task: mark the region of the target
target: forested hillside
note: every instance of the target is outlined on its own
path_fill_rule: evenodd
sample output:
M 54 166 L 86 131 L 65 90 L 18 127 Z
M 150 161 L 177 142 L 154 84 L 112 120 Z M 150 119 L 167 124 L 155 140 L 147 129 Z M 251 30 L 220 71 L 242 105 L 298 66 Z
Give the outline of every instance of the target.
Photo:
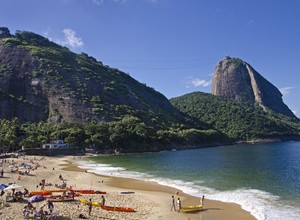
M 215 130 L 207 124 L 183 114 L 174 107 L 165 96 L 144 84 L 139 82 L 120 70 L 103 65 L 100 61 L 83 53 L 77 54 L 62 46 L 50 41 L 46 38 L 31 32 L 23 31 L 17 31 L 15 35 L 11 35 L 8 29 L 2 28 L 0 39 L 0 119 L 0 144 L 1 150 L 15 150 L 21 147 L 37 147 L 54 139 L 62 139 L 75 146 L 86 147 L 92 147 L 100 151 L 110 151 L 117 148 L 124 152 L 136 152 L 200 146 L 213 144 L 227 141 L 226 136 Z
M 272 138 L 282 138 L 282 139 L 295 137 L 300 135 L 300 124 L 298 119 L 289 117 L 270 111 L 265 111 L 258 106 L 253 106 L 226 100 L 222 98 L 205 93 L 197 92 L 187 94 L 170 100 L 173 105 L 181 111 L 187 114 L 211 125 L 216 129 L 223 132 L 231 138 L 237 140 L 249 140 Z

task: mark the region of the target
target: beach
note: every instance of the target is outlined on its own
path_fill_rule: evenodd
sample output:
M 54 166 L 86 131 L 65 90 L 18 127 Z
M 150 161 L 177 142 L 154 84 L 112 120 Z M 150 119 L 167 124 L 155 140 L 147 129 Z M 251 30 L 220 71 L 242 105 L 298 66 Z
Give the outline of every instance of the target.
M 202 210 L 197 212 L 189 213 L 170 211 L 171 197 L 174 194 L 176 201 L 179 196 L 182 202 L 182 206 L 197 205 L 200 203 L 200 198 L 194 197 L 186 194 L 174 188 L 160 185 L 154 182 L 112 176 L 103 176 L 88 172 L 78 167 L 78 161 L 83 160 L 85 158 L 72 156 L 54 157 L 27 156 L 23 157 L 6 159 L 6 163 L 3 162 L 0 168 L 4 170 L 4 177 L 0 178 L 0 184 L 8 184 L 15 183 L 26 188 L 30 191 L 41 190 L 40 182 L 44 179 L 46 184 L 45 189 L 58 189 L 53 185 L 57 184 L 60 185 L 62 181 L 58 178 L 60 174 L 66 182 L 68 187 L 72 187 L 72 189 L 89 189 L 108 192 L 104 195 L 107 206 L 126 207 L 132 208 L 137 212 L 121 212 L 104 210 L 99 207 L 92 207 L 91 216 L 88 213 L 88 206 L 78 200 L 85 199 L 100 202 L 101 198 L 101 194 L 82 195 L 75 197 L 74 201 L 62 202 L 54 202 L 54 212 L 61 219 L 78 219 L 80 213 L 89 219 L 107 219 L 154 220 L 158 219 L 189 220 L 219 220 L 236 219 L 251 220 L 255 219 L 250 213 L 242 209 L 239 205 L 232 203 L 226 203 L 205 198 L 204 202 L 204 206 Z M 0 208 L 0 219 L 24 219 L 23 212 L 23 208 L 27 203 L 26 196 L 23 201 L 13 202 L 8 202 Z M 12 162 L 16 165 L 24 163 L 33 164 L 34 170 L 31 169 L 29 175 L 21 175 L 17 172 L 11 172 Z M 45 200 L 40 202 L 31 203 L 38 209 L 43 206 L 45 211 L 49 211 Z M 4 199 L 7 194 L 11 190 L 7 190 L 3 197 Z M 23 191 L 23 188 L 17 190 Z

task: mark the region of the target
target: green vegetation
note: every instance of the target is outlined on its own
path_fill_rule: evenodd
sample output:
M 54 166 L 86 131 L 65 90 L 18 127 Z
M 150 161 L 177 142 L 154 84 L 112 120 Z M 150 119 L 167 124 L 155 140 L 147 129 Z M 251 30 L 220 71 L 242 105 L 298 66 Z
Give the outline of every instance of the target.
M 213 129 L 205 130 L 201 130 L 193 128 L 180 129 L 175 127 L 166 129 L 158 129 L 145 124 L 142 120 L 136 117 L 128 115 L 118 121 L 106 122 L 92 122 L 84 125 L 76 123 L 62 123 L 54 125 L 48 122 L 41 122 L 20 124 L 16 118 L 11 121 L 4 119 L 0 119 L 0 149 L 11 151 L 18 150 L 23 146 L 27 148 L 35 148 L 56 139 L 61 139 L 74 146 L 83 147 L 92 147 L 98 151 L 107 153 L 112 151 L 117 148 L 124 152 L 135 152 L 154 151 L 173 148 L 177 146 L 191 145 L 196 146 L 200 146 L 210 144 L 215 144 L 216 140 L 224 142 L 228 141 L 225 136 Z
M 173 105 L 181 111 L 187 114 L 211 125 L 216 129 L 224 133 L 234 140 L 246 140 L 248 141 L 263 138 L 274 138 L 298 136 L 300 135 L 300 121 L 271 111 L 265 112 L 259 106 L 253 107 L 246 104 L 240 104 L 223 99 L 206 93 L 194 92 L 180 97 L 174 98 L 170 100 Z
M 29 148 L 38 147 L 55 139 L 61 139 L 74 146 L 83 147 L 91 147 L 101 152 L 110 152 L 117 148 L 124 152 L 136 152 L 153 151 L 177 148 L 206 146 L 221 143 L 227 143 L 233 140 L 248 140 L 281 136 L 299 135 L 299 122 L 270 112 L 266 113 L 259 109 L 236 104 L 202 93 L 195 93 L 180 97 L 171 100 L 173 105 L 164 96 L 158 92 L 117 69 L 105 66 L 94 58 L 84 54 L 75 54 L 65 47 L 58 45 L 39 35 L 29 32 L 17 32 L 15 36 L 2 39 L 10 56 L 9 49 L 14 48 L 14 62 L 7 62 L 0 58 L 0 78 L 11 84 L 0 89 L 0 102 L 17 111 L 1 111 L 6 119 L 0 119 L 0 150 L 7 150 L 11 151 L 19 149 L 23 146 Z

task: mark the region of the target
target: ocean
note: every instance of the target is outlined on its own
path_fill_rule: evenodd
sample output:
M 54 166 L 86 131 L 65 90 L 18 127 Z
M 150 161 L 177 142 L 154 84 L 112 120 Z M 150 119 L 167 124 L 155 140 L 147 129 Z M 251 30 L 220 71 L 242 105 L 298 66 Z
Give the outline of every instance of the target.
M 166 151 L 150 153 L 115 155 L 93 157 L 88 161 L 81 161 L 80 166 L 88 171 L 110 176 L 126 177 L 154 181 L 160 184 L 178 188 L 188 194 L 201 197 L 204 194 L 206 198 L 228 202 L 233 202 L 241 205 L 243 209 L 248 211 L 259 220 L 296 220 L 300 219 L 300 142 L 281 142 L 277 143 L 249 144 L 228 145 L 228 146 L 193 149 L 189 150 Z

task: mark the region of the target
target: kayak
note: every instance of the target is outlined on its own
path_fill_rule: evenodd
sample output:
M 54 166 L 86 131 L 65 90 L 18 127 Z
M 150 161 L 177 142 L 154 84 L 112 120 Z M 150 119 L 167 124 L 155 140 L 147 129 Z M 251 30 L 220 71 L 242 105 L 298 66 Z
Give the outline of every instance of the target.
M 120 192 L 120 194 L 134 194 L 136 192 L 128 191 L 123 191 L 125 192 Z
M 77 192 L 83 194 L 106 194 L 106 192 L 91 190 L 75 190 L 73 189 L 69 191 L 73 192 Z
M 93 201 L 92 202 L 92 206 L 96 206 L 99 207 L 102 205 L 100 203 Z M 81 199 L 80 202 L 87 205 L 88 204 L 88 200 Z
M 202 205 L 195 205 L 193 206 L 192 204 L 191 206 L 187 206 L 181 207 L 180 211 L 186 212 L 197 211 L 201 210 L 203 207 Z
M 53 194 L 52 193 L 52 192 L 38 191 L 32 191 L 34 192 L 30 192 L 29 195 L 30 197 L 35 195 L 39 195 L 44 196 Z
M 37 195 L 43 195 L 41 196 L 46 195 L 50 195 L 54 192 L 66 192 L 69 190 L 64 190 L 60 189 L 62 190 L 52 189 L 54 190 L 48 190 L 34 191 L 30 192 L 29 196 L 30 194 L 30 196 Z
M 42 191 L 49 192 L 66 192 L 69 190 L 63 189 L 51 189 L 49 190 L 44 190 Z
M 132 208 L 125 207 L 121 207 L 105 206 L 101 205 L 100 207 L 105 210 L 109 211 L 113 211 L 126 212 L 137 212 Z

